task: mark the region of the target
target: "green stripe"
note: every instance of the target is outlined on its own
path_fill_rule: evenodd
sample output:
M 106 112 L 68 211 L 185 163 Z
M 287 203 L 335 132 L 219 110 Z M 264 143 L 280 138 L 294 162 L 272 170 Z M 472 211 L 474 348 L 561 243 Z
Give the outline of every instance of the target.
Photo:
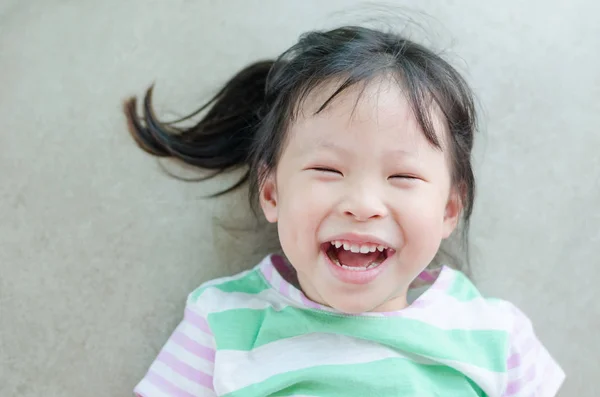
M 339 334 L 376 342 L 404 352 L 409 352 L 428 357 L 454 360 L 470 364 L 493 371 L 505 371 L 505 354 L 508 344 L 508 335 L 505 331 L 485 330 L 444 330 L 417 320 L 399 317 L 357 317 L 333 315 L 327 312 L 299 309 L 292 307 L 287 307 L 279 311 L 269 308 L 261 310 L 251 309 L 237 309 L 209 314 L 208 320 L 215 337 L 217 349 L 249 351 L 262 345 L 284 339 L 311 333 L 322 333 Z
M 463 273 L 459 272 L 455 272 L 455 276 L 453 282 L 447 291 L 448 295 L 449 295 L 460 301 L 468 301 L 482 296 L 481 295 L 472 283 Z
M 444 366 L 417 364 L 403 358 L 392 358 L 361 364 L 315 366 L 310 368 L 285 373 L 273 376 L 262 382 L 255 384 L 225 395 L 227 397 L 264 396 L 288 396 L 296 394 L 306 395 L 331 396 L 413 396 L 426 397 L 441 396 L 484 397 L 482 390 L 466 377 L 457 371 Z
M 257 294 L 269 288 L 270 287 L 256 269 L 251 271 L 241 278 L 238 279 L 225 281 L 221 283 L 213 284 L 206 286 L 202 286 L 193 291 L 190 295 L 190 299 L 192 302 L 196 302 L 204 291 L 209 288 L 216 288 L 224 292 L 238 292 L 250 294 Z

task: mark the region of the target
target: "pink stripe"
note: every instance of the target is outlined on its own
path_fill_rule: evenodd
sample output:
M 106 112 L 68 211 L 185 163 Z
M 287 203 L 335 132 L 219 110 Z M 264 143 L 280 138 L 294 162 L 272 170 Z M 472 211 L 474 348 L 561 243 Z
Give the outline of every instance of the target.
M 506 364 L 508 370 L 518 367 L 521 363 L 521 358 L 520 354 L 516 353 L 513 353 L 508 359 Z
M 168 366 L 178 374 L 193 382 L 210 389 L 213 389 L 213 377 L 192 367 L 176 358 L 175 356 L 167 352 L 162 351 L 157 358 L 157 360 L 162 362 Z
M 279 292 L 283 295 L 287 297 L 289 297 L 289 285 L 284 279 L 281 283 L 279 290 Z
M 151 383 L 158 388 L 170 396 L 175 397 L 197 397 L 179 388 L 156 373 L 154 372 L 149 372 L 145 378 L 149 383 Z
M 506 397 L 511 396 L 519 392 L 523 386 L 524 386 L 535 378 L 536 370 L 535 365 L 531 365 L 528 369 L 523 378 L 510 382 L 509 382 L 504 395 Z
M 272 284 L 273 272 L 273 267 L 272 265 L 268 265 L 263 268 L 263 274 L 268 282 Z
M 314 302 L 310 300 L 302 293 L 300 293 L 300 296 L 302 301 L 304 305 L 310 308 L 312 308 L 319 309 L 320 307 L 320 305 L 319 305 Z
M 204 346 L 195 341 L 191 339 L 180 331 L 177 331 L 172 335 L 171 340 L 179 345 L 191 353 L 208 361 L 214 362 L 215 358 L 215 350 Z
M 205 318 L 186 307 L 184 318 L 188 323 L 198 328 L 207 334 L 212 335 L 212 332 L 208 323 Z
M 517 380 L 509 383 L 502 397 L 506 397 L 511 396 L 515 394 L 520 390 L 521 386 L 521 382 Z

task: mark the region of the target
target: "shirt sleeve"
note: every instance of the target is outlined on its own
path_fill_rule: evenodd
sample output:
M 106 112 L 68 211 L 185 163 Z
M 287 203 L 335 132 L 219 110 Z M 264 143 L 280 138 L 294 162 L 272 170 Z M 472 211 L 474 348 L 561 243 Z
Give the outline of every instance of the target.
M 510 305 L 510 309 L 514 320 L 510 336 L 510 341 L 507 362 L 508 380 L 502 397 L 555 397 L 565 378 L 565 374 L 536 336 L 531 322 L 516 306 Z
M 213 376 L 215 356 L 215 346 L 214 337 L 206 319 L 188 300 L 183 319 L 163 347 L 158 356 L 151 365 L 147 373 L 134 390 L 135 396 L 148 397 L 201 397 L 216 396 L 213 386 Z

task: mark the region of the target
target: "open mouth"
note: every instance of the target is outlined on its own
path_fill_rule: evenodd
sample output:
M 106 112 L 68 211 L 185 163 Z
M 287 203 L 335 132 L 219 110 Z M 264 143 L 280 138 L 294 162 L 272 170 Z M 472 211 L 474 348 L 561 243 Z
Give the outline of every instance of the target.
M 327 255 L 335 265 L 350 271 L 365 271 L 373 269 L 382 264 L 394 251 L 390 248 L 380 245 L 367 243 L 363 244 L 358 244 L 340 240 L 335 240 L 328 243 L 324 244 L 324 248 Z

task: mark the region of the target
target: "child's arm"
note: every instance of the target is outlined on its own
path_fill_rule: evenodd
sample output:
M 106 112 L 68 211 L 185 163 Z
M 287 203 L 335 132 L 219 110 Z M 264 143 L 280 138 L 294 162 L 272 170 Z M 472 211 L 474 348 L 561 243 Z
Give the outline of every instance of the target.
M 564 373 L 535 335 L 531 322 L 519 309 L 511 305 L 511 311 L 515 320 L 512 332 L 507 362 L 508 376 L 508 382 L 502 397 L 555 397 L 565 378 Z
M 213 376 L 215 353 L 214 337 L 204 316 L 197 312 L 193 306 L 188 303 L 185 312 L 184 318 L 166 343 L 157 357 L 150 367 L 146 375 L 136 387 L 134 392 L 137 396 L 144 397 L 203 397 L 216 396 L 213 386 Z

